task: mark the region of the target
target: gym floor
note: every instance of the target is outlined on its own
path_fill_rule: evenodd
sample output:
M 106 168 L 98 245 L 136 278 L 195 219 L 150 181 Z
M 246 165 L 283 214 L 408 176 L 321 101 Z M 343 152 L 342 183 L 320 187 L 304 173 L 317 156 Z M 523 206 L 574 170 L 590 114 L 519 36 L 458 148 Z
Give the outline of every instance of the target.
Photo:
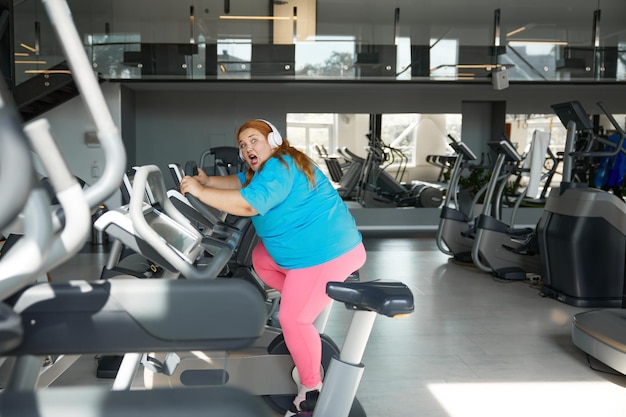
M 585 310 L 543 297 L 537 283 L 499 281 L 471 266 L 456 264 L 438 250 L 432 232 L 399 236 L 365 235 L 368 261 L 361 271 L 361 280 L 399 280 L 410 286 L 415 298 L 415 313 L 402 319 L 378 317 L 364 357 L 365 371 L 357 396 L 370 417 L 503 417 L 557 415 L 571 417 L 595 415 L 606 417 L 626 416 L 626 377 L 588 357 L 570 342 L 570 325 L 573 315 Z M 71 261 L 51 272 L 52 281 L 97 276 L 106 259 L 106 248 L 89 245 Z M 58 380 L 57 384 L 109 383 L 95 378 L 96 360 L 88 358 Z M 328 326 L 328 333 L 340 346 L 351 313 L 341 306 L 335 304 Z

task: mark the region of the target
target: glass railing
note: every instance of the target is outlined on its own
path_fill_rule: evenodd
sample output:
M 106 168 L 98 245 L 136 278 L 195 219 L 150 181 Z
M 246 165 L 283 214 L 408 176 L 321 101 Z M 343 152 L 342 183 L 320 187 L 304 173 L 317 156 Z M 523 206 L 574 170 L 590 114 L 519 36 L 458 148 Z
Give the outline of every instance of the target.
M 248 79 L 347 80 L 449 81 L 485 80 L 492 76 L 493 70 L 505 68 L 510 81 L 552 82 L 557 81 L 626 81 L 626 51 L 616 48 L 573 48 L 554 46 L 546 47 L 543 53 L 535 53 L 536 45 L 524 45 L 506 46 L 506 52 L 495 57 L 489 55 L 490 46 L 462 46 L 451 50 L 452 54 L 468 56 L 464 61 L 439 59 L 427 45 L 412 45 L 405 55 L 397 45 L 359 45 L 348 42 L 298 43 L 294 45 L 253 44 L 240 42 L 200 43 L 145 43 L 128 41 L 128 35 L 111 36 L 106 40 L 85 44 L 95 70 L 105 79 L 146 79 L 191 79 L 195 80 Z M 18 66 L 18 82 L 47 70 L 63 59 L 60 55 L 38 55 L 36 59 L 15 59 Z
M 132 13 L 132 2 L 125 4 L 116 0 L 89 1 L 71 0 L 69 4 L 95 70 L 105 79 L 120 80 L 179 80 L 274 79 L 364 81 L 374 80 L 426 82 L 488 80 L 495 70 L 505 69 L 509 81 L 547 82 L 570 81 L 592 82 L 601 81 L 626 82 L 626 43 L 613 34 L 598 38 L 597 46 L 591 46 L 575 28 L 532 32 L 530 26 L 511 30 L 498 47 L 482 43 L 472 44 L 468 34 L 473 28 L 455 27 L 439 36 L 402 36 L 400 30 L 391 42 L 367 42 L 363 33 L 378 30 L 363 23 L 353 28 L 358 35 L 317 35 L 299 39 L 294 25 L 291 43 L 277 44 L 276 25 L 267 21 L 229 21 L 218 18 L 194 19 L 195 14 L 209 13 L 208 2 L 195 0 L 188 15 L 168 15 L 156 6 L 137 16 Z M 16 85 L 63 63 L 62 55 L 39 0 L 15 1 L 15 63 Z M 481 35 L 492 31 L 490 18 L 485 18 L 485 27 L 480 28 Z M 134 31 L 117 31 L 113 29 L 135 27 Z M 118 17 L 118 11 L 131 9 Z M 487 17 L 493 11 L 485 10 Z M 522 39 L 520 32 L 528 35 Z M 431 27 L 431 34 L 438 31 Z

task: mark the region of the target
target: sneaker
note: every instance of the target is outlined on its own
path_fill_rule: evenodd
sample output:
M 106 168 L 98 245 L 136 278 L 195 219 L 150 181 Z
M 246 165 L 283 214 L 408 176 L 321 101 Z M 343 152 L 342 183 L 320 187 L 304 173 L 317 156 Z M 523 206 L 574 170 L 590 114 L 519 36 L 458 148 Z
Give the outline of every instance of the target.
M 317 389 L 314 390 L 306 392 L 306 399 L 300 403 L 300 409 L 303 411 L 308 411 L 312 412 L 314 409 L 320 394 L 320 391 Z
M 301 411 L 312 411 L 314 408 L 322 386 L 321 382 L 313 388 L 308 388 L 304 386 L 301 387 L 297 395 L 294 400 L 289 409 L 285 414 L 285 417 L 292 417 L 297 415 Z
M 296 408 L 295 404 L 291 403 L 290 407 L 286 412 L 284 416 L 285 417 L 292 417 L 297 415 L 300 411 Z

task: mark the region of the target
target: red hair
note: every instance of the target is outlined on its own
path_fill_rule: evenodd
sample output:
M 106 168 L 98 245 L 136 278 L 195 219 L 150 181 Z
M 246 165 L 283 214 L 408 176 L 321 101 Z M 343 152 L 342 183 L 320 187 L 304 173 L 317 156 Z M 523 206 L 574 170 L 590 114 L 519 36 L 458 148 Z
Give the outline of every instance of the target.
M 283 138 L 282 144 L 275 148 L 272 157 L 278 158 L 284 166 L 288 166 L 286 161 L 281 156 L 288 155 L 292 157 L 297 168 L 305 174 L 310 185 L 314 188 L 315 182 L 313 163 L 307 155 L 295 148 L 291 146 L 288 140 Z M 245 121 L 238 129 L 236 135 L 237 141 L 242 131 L 251 128 L 257 130 L 266 138 L 272 132 L 272 128 L 264 121 L 256 119 Z M 248 186 L 255 172 L 249 167 L 246 173 L 246 180 L 242 187 Z M 263 169 L 265 162 L 258 168 L 259 172 Z

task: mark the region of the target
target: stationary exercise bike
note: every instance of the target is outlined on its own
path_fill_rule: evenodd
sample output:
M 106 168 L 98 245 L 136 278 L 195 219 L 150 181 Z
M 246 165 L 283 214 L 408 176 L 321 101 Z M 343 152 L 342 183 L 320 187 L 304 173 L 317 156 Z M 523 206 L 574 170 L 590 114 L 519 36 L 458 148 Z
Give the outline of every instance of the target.
M 168 197 L 175 207 L 197 227 L 204 235 L 216 238 L 226 238 L 234 234 L 238 236 L 233 255 L 220 274 L 223 277 L 235 277 L 247 280 L 256 285 L 266 297 L 270 307 L 268 311 L 268 320 L 274 325 L 278 326 L 277 314 L 280 294 L 276 291 L 266 286 L 255 273 L 252 266 L 252 251 L 260 240 L 250 218 L 230 215 L 215 209 L 203 203 L 196 198 L 190 195 L 183 196 L 180 192 L 180 182 L 187 173 L 192 176 L 198 175 L 198 168 L 195 161 L 187 161 L 184 171 L 178 164 L 169 164 L 168 167 L 174 181 L 174 188 L 166 190 Z
M 296 390 L 294 366 L 279 329 L 267 326 L 261 336 L 244 352 L 180 352 L 150 355 L 144 362 L 144 385 L 153 388 L 163 387 L 232 385 L 244 388 L 256 395 L 261 395 L 277 412 L 285 412 L 293 400 Z M 181 275 L 190 278 L 199 277 L 200 273 L 192 262 L 181 261 L 180 251 L 174 246 L 180 239 L 175 232 L 178 228 L 174 223 L 167 229 L 150 227 L 150 218 L 145 217 L 143 197 L 145 193 L 138 185 L 164 183 L 156 179 L 161 177 L 160 170 L 154 166 L 146 166 L 138 169 L 135 178 L 135 184 L 128 211 L 135 233 L 140 238 L 180 271 Z M 322 333 L 322 370 L 325 375 L 333 357 L 339 357 L 345 349 L 340 350 L 332 340 Z M 153 192 L 164 211 L 164 215 L 176 212 L 162 190 Z M 330 311 L 330 305 L 316 321 L 316 326 L 323 332 Z M 129 365 L 133 370 L 138 366 L 136 361 L 120 367 L 119 375 L 135 374 L 126 370 Z M 354 401 L 350 415 L 363 415 L 362 409 L 358 401 Z M 357 343 L 356 349 L 364 349 L 366 340 L 358 338 L 349 343 Z M 194 252 L 188 247 L 186 251 Z M 348 353 L 355 348 L 349 348 Z

